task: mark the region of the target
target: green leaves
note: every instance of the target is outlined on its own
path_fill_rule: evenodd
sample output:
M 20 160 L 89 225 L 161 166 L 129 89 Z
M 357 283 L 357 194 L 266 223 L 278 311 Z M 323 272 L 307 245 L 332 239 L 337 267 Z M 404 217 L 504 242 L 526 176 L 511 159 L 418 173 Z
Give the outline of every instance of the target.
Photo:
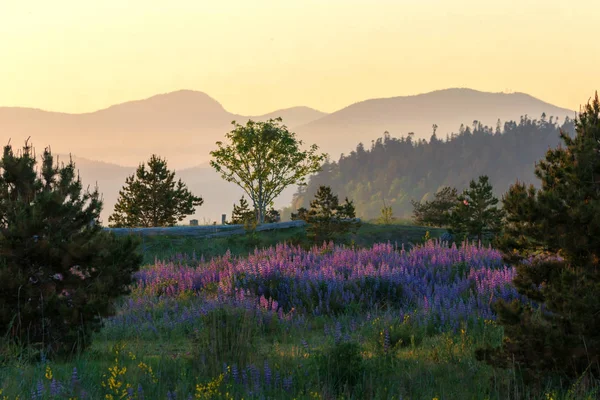
M 545 311 L 532 310 L 520 304 L 506 304 L 500 301 L 495 306 L 507 338 L 501 353 L 504 359 L 512 359 L 533 381 L 556 373 L 574 380 L 591 376 L 597 380 L 600 376 L 598 361 L 600 357 L 600 268 L 600 102 L 596 93 L 594 101 L 586 106 L 576 122 L 576 135 L 574 139 L 561 132 L 561 138 L 566 146 L 548 150 L 545 159 L 536 164 L 535 175 L 543 182 L 540 190 L 517 182 L 502 199 L 507 216 L 504 232 L 497 242 L 497 246 L 504 254 L 505 261 L 517 263 L 517 275 L 513 282 L 519 293 L 535 301 L 544 303 Z
M 346 198 L 344 204 L 340 204 L 337 196 L 333 194 L 331 188 L 327 186 L 320 186 L 315 198 L 310 204 L 310 211 L 300 209 L 297 217 L 301 216 L 309 225 L 307 229 L 307 236 L 312 239 L 317 243 L 328 241 L 358 228 L 360 224 L 353 220 L 355 217 L 355 209 L 353 203 Z
M 457 205 L 457 190 L 454 188 L 448 187 L 444 187 L 436 193 L 434 200 L 423 203 L 412 201 L 411 202 L 414 208 L 413 212 L 413 216 L 416 224 L 424 226 L 433 226 L 442 227 L 450 224 L 450 216 L 451 210 Z
M 307 151 L 301 151 L 300 147 L 303 143 L 295 138 L 295 134 L 289 131 L 285 125 L 278 125 L 282 118 L 271 119 L 266 122 L 256 122 L 249 120 L 245 126 L 240 125 L 233 121 L 234 129 L 225 136 L 231 143 L 216 142 L 218 149 L 210 153 L 213 157 L 210 163 L 213 168 L 221 174 L 222 178 L 239 186 L 245 191 L 252 201 L 257 213 L 257 221 L 263 224 L 266 214 L 266 208 L 282 191 L 285 187 L 295 184 L 304 185 L 306 176 L 320 170 L 321 164 L 325 159 L 326 155 L 320 155 L 316 153 L 318 148 L 315 144 Z
M 101 318 L 114 315 L 113 301 L 128 292 L 133 272 L 138 270 L 143 258 L 136 250 L 139 243 L 134 237 L 117 238 L 102 231 L 98 220 L 102 205 L 97 188 L 92 192 L 83 193 L 81 181 L 75 178 L 75 166 L 71 160 L 68 165 L 54 166 L 53 157 L 48 149 L 44 150 L 40 177 L 34 169 L 36 163 L 26 142 L 22 155 L 15 157 L 10 146 L 6 146 L 0 165 L 0 285 L 0 333 L 20 346 L 31 346 L 40 351 L 70 355 L 88 345 L 91 333 L 101 327 Z M 15 310 L 20 310 L 16 319 Z
M 194 212 L 194 207 L 203 205 L 203 199 L 192 195 L 181 181 L 174 182 L 175 173 L 168 170 L 166 162 L 153 154 L 148 163 L 149 171 L 142 163 L 138 168 L 135 175 L 126 178 L 126 185 L 119 193 L 119 197 L 113 213 L 109 218 L 109 222 L 113 222 L 112 227 L 153 227 L 172 226 Z
M 480 176 L 478 181 L 471 180 L 469 189 L 464 190 L 462 194 L 457 197 L 457 202 L 455 206 L 452 210 L 452 215 L 450 218 L 451 231 L 459 236 L 465 235 L 470 235 L 477 236 L 478 240 L 482 240 L 485 235 L 492 235 L 500 232 L 503 215 L 503 211 L 495 206 L 500 201 L 492 195 L 492 187 L 487 176 Z

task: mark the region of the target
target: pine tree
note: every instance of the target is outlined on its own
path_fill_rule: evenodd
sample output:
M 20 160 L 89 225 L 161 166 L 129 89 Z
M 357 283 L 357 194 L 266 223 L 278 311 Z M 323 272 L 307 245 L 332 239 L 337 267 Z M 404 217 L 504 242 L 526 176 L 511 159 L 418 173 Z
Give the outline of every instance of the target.
M 503 325 L 506 338 L 501 350 L 480 349 L 477 356 L 495 365 L 517 364 L 529 380 L 539 382 L 542 377 L 555 373 L 571 378 L 600 378 L 600 265 L 600 104 L 597 93 L 592 103 L 588 103 L 576 122 L 576 136 L 574 140 L 562 130 L 560 136 L 565 146 L 548 150 L 545 158 L 536 165 L 535 174 L 542 182 L 541 190 L 516 182 L 502 200 L 507 214 L 505 230 L 496 245 L 504 254 L 505 261 L 517 263 L 517 275 L 513 282 L 519 292 L 538 304 L 545 304 L 542 312 L 535 306 L 517 301 L 510 303 L 498 301 L 494 307 L 498 315 L 498 322 Z
M 75 179 L 75 167 L 72 161 L 66 166 L 55 167 L 50 150 L 44 150 L 40 177 L 34 169 L 36 159 L 26 141 L 22 154 L 16 157 L 10 145 L 6 145 L 0 165 L 0 286 L 0 334 L 21 346 L 31 346 L 46 353 L 67 354 L 84 349 L 89 343 L 91 333 L 99 330 L 102 318 L 115 314 L 113 302 L 118 297 L 128 293 L 133 274 L 140 266 L 143 257 L 136 251 L 140 238 L 117 238 L 111 233 L 103 232 L 98 220 L 102 206 L 97 186 L 93 193 L 83 192 L 80 178 Z
M 280 222 L 281 219 L 280 212 L 272 207 L 267 211 L 267 212 L 265 216 L 265 223 L 273 223 Z
M 307 228 L 307 236 L 317 243 L 333 240 L 335 238 L 355 230 L 359 227 L 359 223 L 354 220 L 355 216 L 355 209 L 353 203 L 346 198 L 344 204 L 340 205 L 337 195 L 333 195 L 330 186 L 320 186 L 314 198 L 310 204 L 310 209 L 305 215 L 305 220 L 309 225 Z
M 126 186 L 119 192 L 120 196 L 114 208 L 114 212 L 108 219 L 112 223 L 111 227 L 155 227 L 174 226 L 177 221 L 181 221 L 188 215 L 194 214 L 194 207 L 203 205 L 203 199 L 192 195 L 180 179 L 177 184 L 174 180 L 175 173 L 168 170 L 166 162 L 153 154 L 148 163 L 149 171 L 146 171 L 145 165 L 141 164 L 138 168 L 135 175 L 132 175 L 126 179 Z
M 306 208 L 302 207 L 297 210 L 297 213 L 291 213 L 291 219 L 292 221 L 297 220 L 306 220 L 307 215 L 308 211 Z
M 480 176 L 478 182 L 471 180 L 469 189 L 465 189 L 461 195 L 457 197 L 457 202 L 452 211 L 452 215 L 450 219 L 451 233 L 455 234 L 460 237 L 463 235 L 474 236 L 480 241 L 483 237 L 499 233 L 501 226 L 503 215 L 503 211 L 495 206 L 500 201 L 493 194 L 491 185 L 487 176 Z
M 231 220 L 231 224 L 244 224 L 250 220 L 256 218 L 254 211 L 250 210 L 249 205 L 247 201 L 244 196 L 241 197 L 239 205 L 234 204 L 232 214 Z
M 423 226 L 434 226 L 441 227 L 448 226 L 450 223 L 451 210 L 457 205 L 458 199 L 457 189 L 449 187 L 444 187 L 435 194 L 434 200 L 425 202 L 423 203 L 412 201 L 411 202 L 413 206 L 413 219 L 416 224 Z

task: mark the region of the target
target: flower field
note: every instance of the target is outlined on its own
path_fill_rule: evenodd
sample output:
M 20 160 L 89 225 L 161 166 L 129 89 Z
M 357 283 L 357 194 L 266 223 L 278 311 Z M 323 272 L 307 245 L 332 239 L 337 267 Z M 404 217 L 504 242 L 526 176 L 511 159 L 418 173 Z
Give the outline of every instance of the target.
M 448 247 L 447 243 L 431 241 L 408 252 L 390 244 L 377 244 L 367 249 L 342 248 L 331 244 L 306 250 L 284 244 L 255 252 L 246 257 L 233 257 L 228 253 L 209 261 L 181 254 L 138 271 L 132 293 L 119 304 L 117 315 L 107 321 L 88 352 L 69 363 L 40 363 L 36 368 L 14 365 L 3 368 L 0 383 L 5 399 L 86 398 L 90 399 L 299 398 L 332 398 L 433 399 L 500 398 L 515 390 L 508 374 L 495 373 L 495 383 L 489 383 L 495 372 L 473 358 L 476 345 L 501 344 L 502 330 L 495 326 L 491 303 L 500 298 L 510 301 L 519 296 L 511 283 L 516 270 L 503 264 L 499 251 L 472 244 Z

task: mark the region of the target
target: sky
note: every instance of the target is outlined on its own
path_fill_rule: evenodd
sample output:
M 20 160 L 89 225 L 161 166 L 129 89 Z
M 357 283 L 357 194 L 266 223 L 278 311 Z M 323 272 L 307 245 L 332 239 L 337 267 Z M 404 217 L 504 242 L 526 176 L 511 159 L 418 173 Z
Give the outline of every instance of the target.
M 0 106 L 18 106 L 73 113 L 90 112 L 116 104 L 182 89 L 203 91 L 221 103 L 228 112 L 254 116 L 278 109 L 304 105 L 329 113 L 365 99 L 411 95 L 452 87 L 463 87 L 492 92 L 524 92 L 560 107 L 578 110 L 600 87 L 600 44 L 599 40 L 600 1 L 511 0 L 171 0 L 0 0 Z

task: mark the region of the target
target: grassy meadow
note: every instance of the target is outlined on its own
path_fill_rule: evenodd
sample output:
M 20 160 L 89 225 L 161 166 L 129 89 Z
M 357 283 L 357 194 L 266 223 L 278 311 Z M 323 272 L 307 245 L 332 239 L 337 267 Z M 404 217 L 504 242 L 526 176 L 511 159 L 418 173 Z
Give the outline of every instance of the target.
M 429 399 L 595 399 L 596 393 L 580 393 L 577 387 L 559 393 L 545 387 L 534 397 L 524 385 L 515 369 L 495 370 L 474 358 L 475 349 L 486 344 L 500 346 L 503 334 L 489 305 L 496 299 L 520 298 L 511 283 L 515 268 L 503 264 L 500 253 L 488 246 L 475 244 L 450 245 L 437 239 L 445 230 L 427 228 L 433 240 L 424 241 L 426 228 L 396 224 L 380 225 L 366 223 L 342 245 L 309 246 L 303 228 L 210 239 L 147 237 L 143 240 L 144 267 L 138 272 L 130 295 L 118 301 L 116 315 L 107 321 L 86 352 L 68 361 L 48 361 L 35 354 L 20 353 L 4 342 L 0 370 L 0 399 Z

